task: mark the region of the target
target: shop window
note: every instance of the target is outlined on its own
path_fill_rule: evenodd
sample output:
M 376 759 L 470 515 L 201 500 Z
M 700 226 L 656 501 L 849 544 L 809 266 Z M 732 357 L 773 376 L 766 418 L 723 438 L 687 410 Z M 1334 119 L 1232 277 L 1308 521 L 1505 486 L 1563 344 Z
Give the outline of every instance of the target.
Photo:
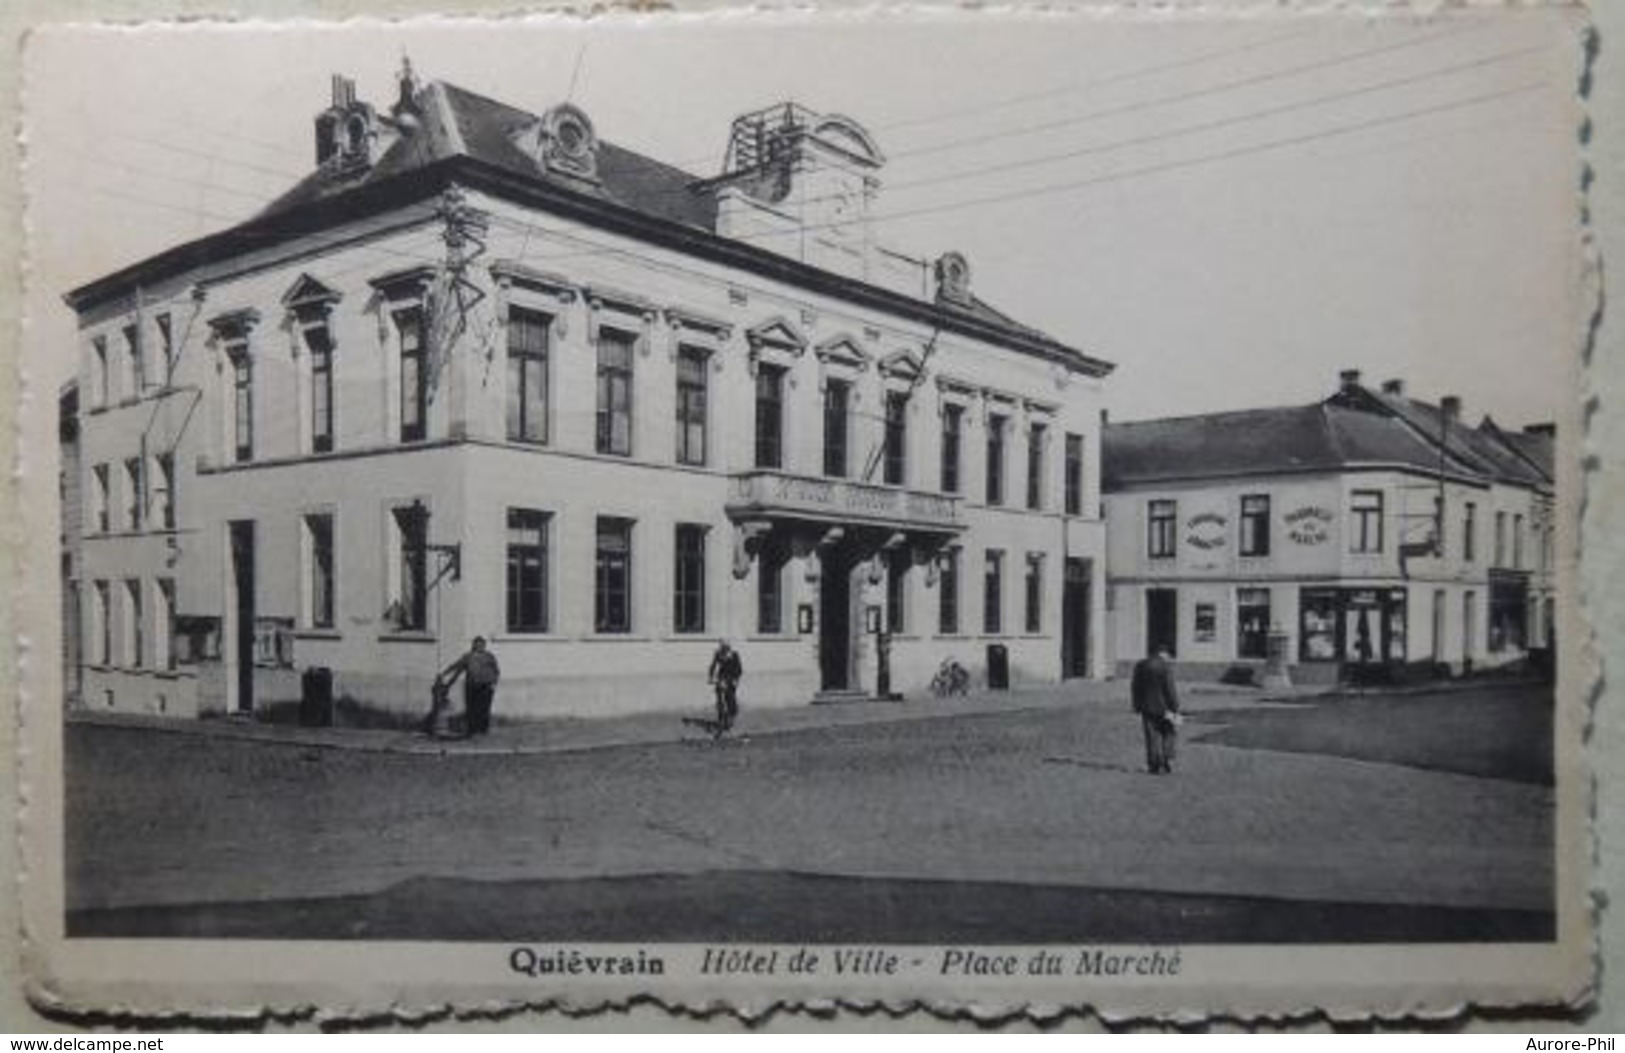
M 1194 610 L 1193 624 L 1194 640 L 1198 643 L 1214 643 L 1217 638 L 1217 606 L 1212 603 L 1202 602 L 1196 604 Z
M 1301 592 L 1300 611 L 1300 661 L 1336 661 L 1342 652 L 1339 639 L 1338 596 L 1336 590 L 1305 589 Z
M 1238 658 L 1262 659 L 1267 657 L 1267 642 L 1269 627 L 1271 623 L 1271 597 L 1269 589 L 1239 589 L 1237 595 L 1237 654 Z

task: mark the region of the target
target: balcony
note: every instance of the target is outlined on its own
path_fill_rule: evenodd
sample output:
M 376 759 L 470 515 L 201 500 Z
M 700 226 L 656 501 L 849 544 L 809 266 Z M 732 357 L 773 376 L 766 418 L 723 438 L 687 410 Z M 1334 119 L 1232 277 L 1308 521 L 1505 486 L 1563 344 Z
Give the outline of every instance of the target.
M 733 519 L 762 519 L 785 518 L 844 524 L 860 524 L 938 533 L 957 533 L 966 527 L 960 516 L 957 497 L 840 479 L 807 476 L 766 469 L 733 475 L 726 511 Z

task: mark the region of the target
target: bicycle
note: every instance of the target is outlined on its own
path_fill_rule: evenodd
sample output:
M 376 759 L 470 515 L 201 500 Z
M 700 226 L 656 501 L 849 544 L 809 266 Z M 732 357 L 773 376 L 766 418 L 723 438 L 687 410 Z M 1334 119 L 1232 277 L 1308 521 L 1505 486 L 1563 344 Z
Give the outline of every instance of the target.
M 944 660 L 931 682 L 931 690 L 936 697 L 947 697 L 951 695 L 965 695 L 968 691 L 970 680 L 970 673 L 961 665 L 951 657 Z

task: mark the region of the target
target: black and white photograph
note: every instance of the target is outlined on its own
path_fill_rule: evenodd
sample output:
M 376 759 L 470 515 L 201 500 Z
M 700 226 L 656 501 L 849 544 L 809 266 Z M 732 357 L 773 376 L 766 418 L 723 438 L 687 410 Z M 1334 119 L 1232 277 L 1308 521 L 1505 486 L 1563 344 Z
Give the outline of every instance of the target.
M 735 1005 L 832 997 L 1250 1012 L 1515 1004 L 1572 999 L 1590 980 L 1576 581 L 1581 350 L 1587 309 L 1580 196 L 1586 25 L 1573 8 L 1525 8 L 1185 17 L 1009 10 L 74 25 L 38 30 L 23 53 L 28 255 L 24 387 L 56 442 L 29 451 L 36 635 L 22 725 L 35 983 L 78 1005 L 209 1006 L 571 998 Z

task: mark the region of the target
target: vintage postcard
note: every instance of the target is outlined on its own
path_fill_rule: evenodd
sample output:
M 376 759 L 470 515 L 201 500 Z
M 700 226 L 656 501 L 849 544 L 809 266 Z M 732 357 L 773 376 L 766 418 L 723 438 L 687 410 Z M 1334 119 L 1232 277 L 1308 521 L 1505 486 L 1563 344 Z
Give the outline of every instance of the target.
M 657 1004 L 741 1012 L 841 1003 L 1007 1014 L 1444 1014 L 1472 1006 L 1575 1005 L 1592 991 L 1584 627 L 1576 614 L 1580 359 L 1595 301 L 1582 249 L 1585 20 L 1576 8 L 1166 15 L 1087 10 L 736 12 L 42 26 L 23 49 L 27 273 L 22 459 L 26 662 L 20 713 L 25 982 L 40 1007 L 154 1014 Z

